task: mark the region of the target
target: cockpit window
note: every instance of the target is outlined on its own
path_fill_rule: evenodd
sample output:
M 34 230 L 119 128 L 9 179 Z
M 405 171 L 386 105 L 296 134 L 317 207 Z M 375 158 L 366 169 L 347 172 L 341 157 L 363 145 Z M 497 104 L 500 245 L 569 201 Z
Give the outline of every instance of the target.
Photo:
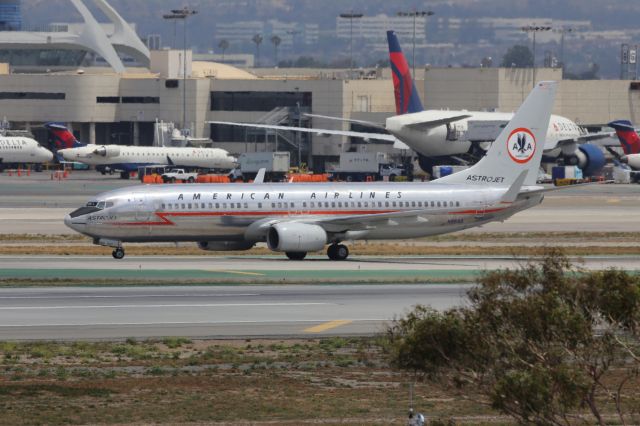
M 85 205 L 87 206 L 77 209 L 69 215 L 73 218 L 89 214 L 98 212 L 106 208 L 113 207 L 114 203 L 113 202 L 97 201 L 90 201 Z

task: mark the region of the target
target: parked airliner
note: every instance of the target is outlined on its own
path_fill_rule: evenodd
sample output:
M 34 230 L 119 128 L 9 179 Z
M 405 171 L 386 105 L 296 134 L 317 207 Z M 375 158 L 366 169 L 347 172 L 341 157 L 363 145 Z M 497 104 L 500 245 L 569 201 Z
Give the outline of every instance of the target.
M 636 176 L 640 171 L 640 137 L 632 123 L 627 120 L 617 120 L 608 124 L 608 126 L 614 129 L 624 153 L 622 156 L 616 155 L 621 162 L 628 165 Z
M 53 154 L 32 138 L 20 136 L 0 136 L 0 168 L 7 164 L 25 164 L 30 163 L 39 164 L 51 161 L 53 160 Z
M 167 166 L 189 167 L 228 171 L 237 167 L 237 160 L 226 151 L 218 148 L 164 147 L 83 144 L 76 140 L 75 136 L 63 125 L 56 123 L 49 123 L 44 126 L 50 131 L 58 154 L 66 161 L 78 162 L 94 166 L 103 173 L 113 170 L 121 171 L 121 178 L 128 179 L 131 171 L 137 171 L 140 167 L 149 166 Z
M 331 260 L 345 260 L 350 253 L 343 241 L 362 240 L 415 238 L 452 232 L 506 219 L 518 212 L 539 204 L 546 189 L 535 185 L 557 87 L 556 82 L 543 82 L 538 84 L 483 158 L 474 166 L 461 172 L 427 183 L 384 183 L 267 184 L 261 183 L 228 185 L 218 184 L 173 185 L 128 187 L 100 194 L 64 218 L 67 226 L 92 238 L 96 244 L 114 247 L 113 257 L 119 259 L 125 256 L 123 242 L 155 242 L 194 241 L 204 250 L 246 250 L 265 240 L 272 251 L 285 253 L 291 259 L 303 259 L 307 253 L 321 250 L 329 243 L 327 254 Z
M 424 110 L 407 62 L 395 32 L 389 30 L 387 34 L 394 87 L 397 115 L 388 118 L 384 124 L 310 114 L 309 117 L 346 122 L 381 130 L 389 133 L 371 133 L 313 128 L 305 128 L 217 121 L 209 122 L 218 125 L 227 125 L 288 131 L 298 131 L 326 135 L 340 135 L 370 140 L 393 141 L 395 148 L 402 149 L 412 148 L 417 154 L 420 166 L 426 173 L 431 173 L 433 166 L 440 164 L 455 164 L 460 158 L 470 156 L 477 160 L 485 154 L 484 142 L 491 141 L 497 136 L 499 129 L 512 119 L 514 113 L 458 110 Z M 555 161 L 560 157 L 567 165 L 578 165 L 586 175 L 597 174 L 606 163 L 605 155 L 600 147 L 584 143 L 592 140 L 603 139 L 604 135 L 588 134 L 586 130 L 572 121 L 564 117 L 552 115 L 548 127 L 545 146 L 545 161 Z M 485 127 L 484 131 L 469 132 L 471 123 L 476 123 L 476 129 Z

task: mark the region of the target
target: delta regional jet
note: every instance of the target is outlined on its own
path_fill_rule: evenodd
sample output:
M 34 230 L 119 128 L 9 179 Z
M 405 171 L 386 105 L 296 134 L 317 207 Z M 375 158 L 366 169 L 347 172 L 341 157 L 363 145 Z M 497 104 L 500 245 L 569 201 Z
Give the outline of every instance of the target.
M 4 136 L 0 135 L 0 169 L 9 164 L 39 164 L 52 161 L 54 157 L 52 153 L 41 145 L 35 140 L 31 138 L 22 136 Z
M 543 82 L 538 84 L 490 148 L 486 156 L 470 169 L 427 183 L 300 183 L 264 184 L 258 178 L 254 184 L 208 184 L 151 186 L 147 185 L 124 188 L 100 194 L 65 218 L 65 224 L 76 231 L 91 237 L 95 244 L 113 247 L 113 258 L 120 259 L 126 255 L 122 243 L 194 241 L 202 249 L 216 251 L 247 250 L 259 242 L 266 242 L 272 251 L 285 253 L 289 259 L 301 260 L 310 252 L 322 250 L 328 245 L 328 257 L 333 260 L 345 260 L 350 253 L 344 241 L 413 238 L 448 233 L 507 219 L 514 214 L 539 204 L 546 189 L 535 185 L 557 87 L 556 82 Z
M 57 150 L 57 154 L 67 161 L 78 162 L 94 166 L 103 173 L 115 170 L 120 171 L 122 179 L 129 179 L 129 172 L 138 171 L 139 167 L 150 166 L 170 166 L 202 168 L 229 171 L 237 166 L 237 160 L 226 151 L 218 148 L 163 147 L 108 145 L 102 145 L 84 144 L 76 140 L 75 136 L 62 124 L 54 123 L 49 123 L 44 126 L 49 130 Z

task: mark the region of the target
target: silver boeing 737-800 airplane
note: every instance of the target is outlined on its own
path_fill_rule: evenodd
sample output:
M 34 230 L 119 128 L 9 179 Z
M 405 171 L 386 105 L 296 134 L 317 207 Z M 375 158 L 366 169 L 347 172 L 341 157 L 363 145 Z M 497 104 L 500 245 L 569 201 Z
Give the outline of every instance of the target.
M 414 183 L 238 184 L 218 184 L 147 186 L 129 187 L 101 194 L 65 218 L 67 226 L 94 239 L 96 244 L 114 247 L 113 256 L 118 259 L 124 258 L 123 243 L 193 241 L 205 250 L 246 250 L 265 240 L 271 250 L 285 253 L 291 259 L 303 259 L 307 253 L 322 250 L 328 244 L 328 257 L 334 260 L 345 260 L 349 252 L 343 241 L 414 238 L 447 233 L 506 219 L 517 212 L 539 204 L 546 189 L 535 185 L 557 87 L 556 82 L 543 82 L 538 84 L 489 150 L 486 156 L 471 168 L 429 183 Z

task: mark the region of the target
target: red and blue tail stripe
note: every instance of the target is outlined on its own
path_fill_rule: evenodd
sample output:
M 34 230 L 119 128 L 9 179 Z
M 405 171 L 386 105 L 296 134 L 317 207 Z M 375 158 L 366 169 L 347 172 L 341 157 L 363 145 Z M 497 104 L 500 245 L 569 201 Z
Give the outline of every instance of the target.
M 423 106 L 420 99 L 405 56 L 400 46 L 398 38 L 394 31 L 388 31 L 387 34 L 389 49 L 390 60 L 393 77 L 396 105 L 396 111 L 398 115 L 420 112 L 424 110 Z
M 43 126 L 50 132 L 52 141 L 56 149 L 57 150 L 71 148 L 75 148 L 80 147 L 85 145 L 78 141 L 73 134 L 69 131 L 67 127 L 59 123 L 48 123 Z
M 608 126 L 616 130 L 616 133 L 619 139 L 624 152 L 626 155 L 633 154 L 640 154 L 640 137 L 631 122 L 627 120 L 617 120 L 608 124 Z

